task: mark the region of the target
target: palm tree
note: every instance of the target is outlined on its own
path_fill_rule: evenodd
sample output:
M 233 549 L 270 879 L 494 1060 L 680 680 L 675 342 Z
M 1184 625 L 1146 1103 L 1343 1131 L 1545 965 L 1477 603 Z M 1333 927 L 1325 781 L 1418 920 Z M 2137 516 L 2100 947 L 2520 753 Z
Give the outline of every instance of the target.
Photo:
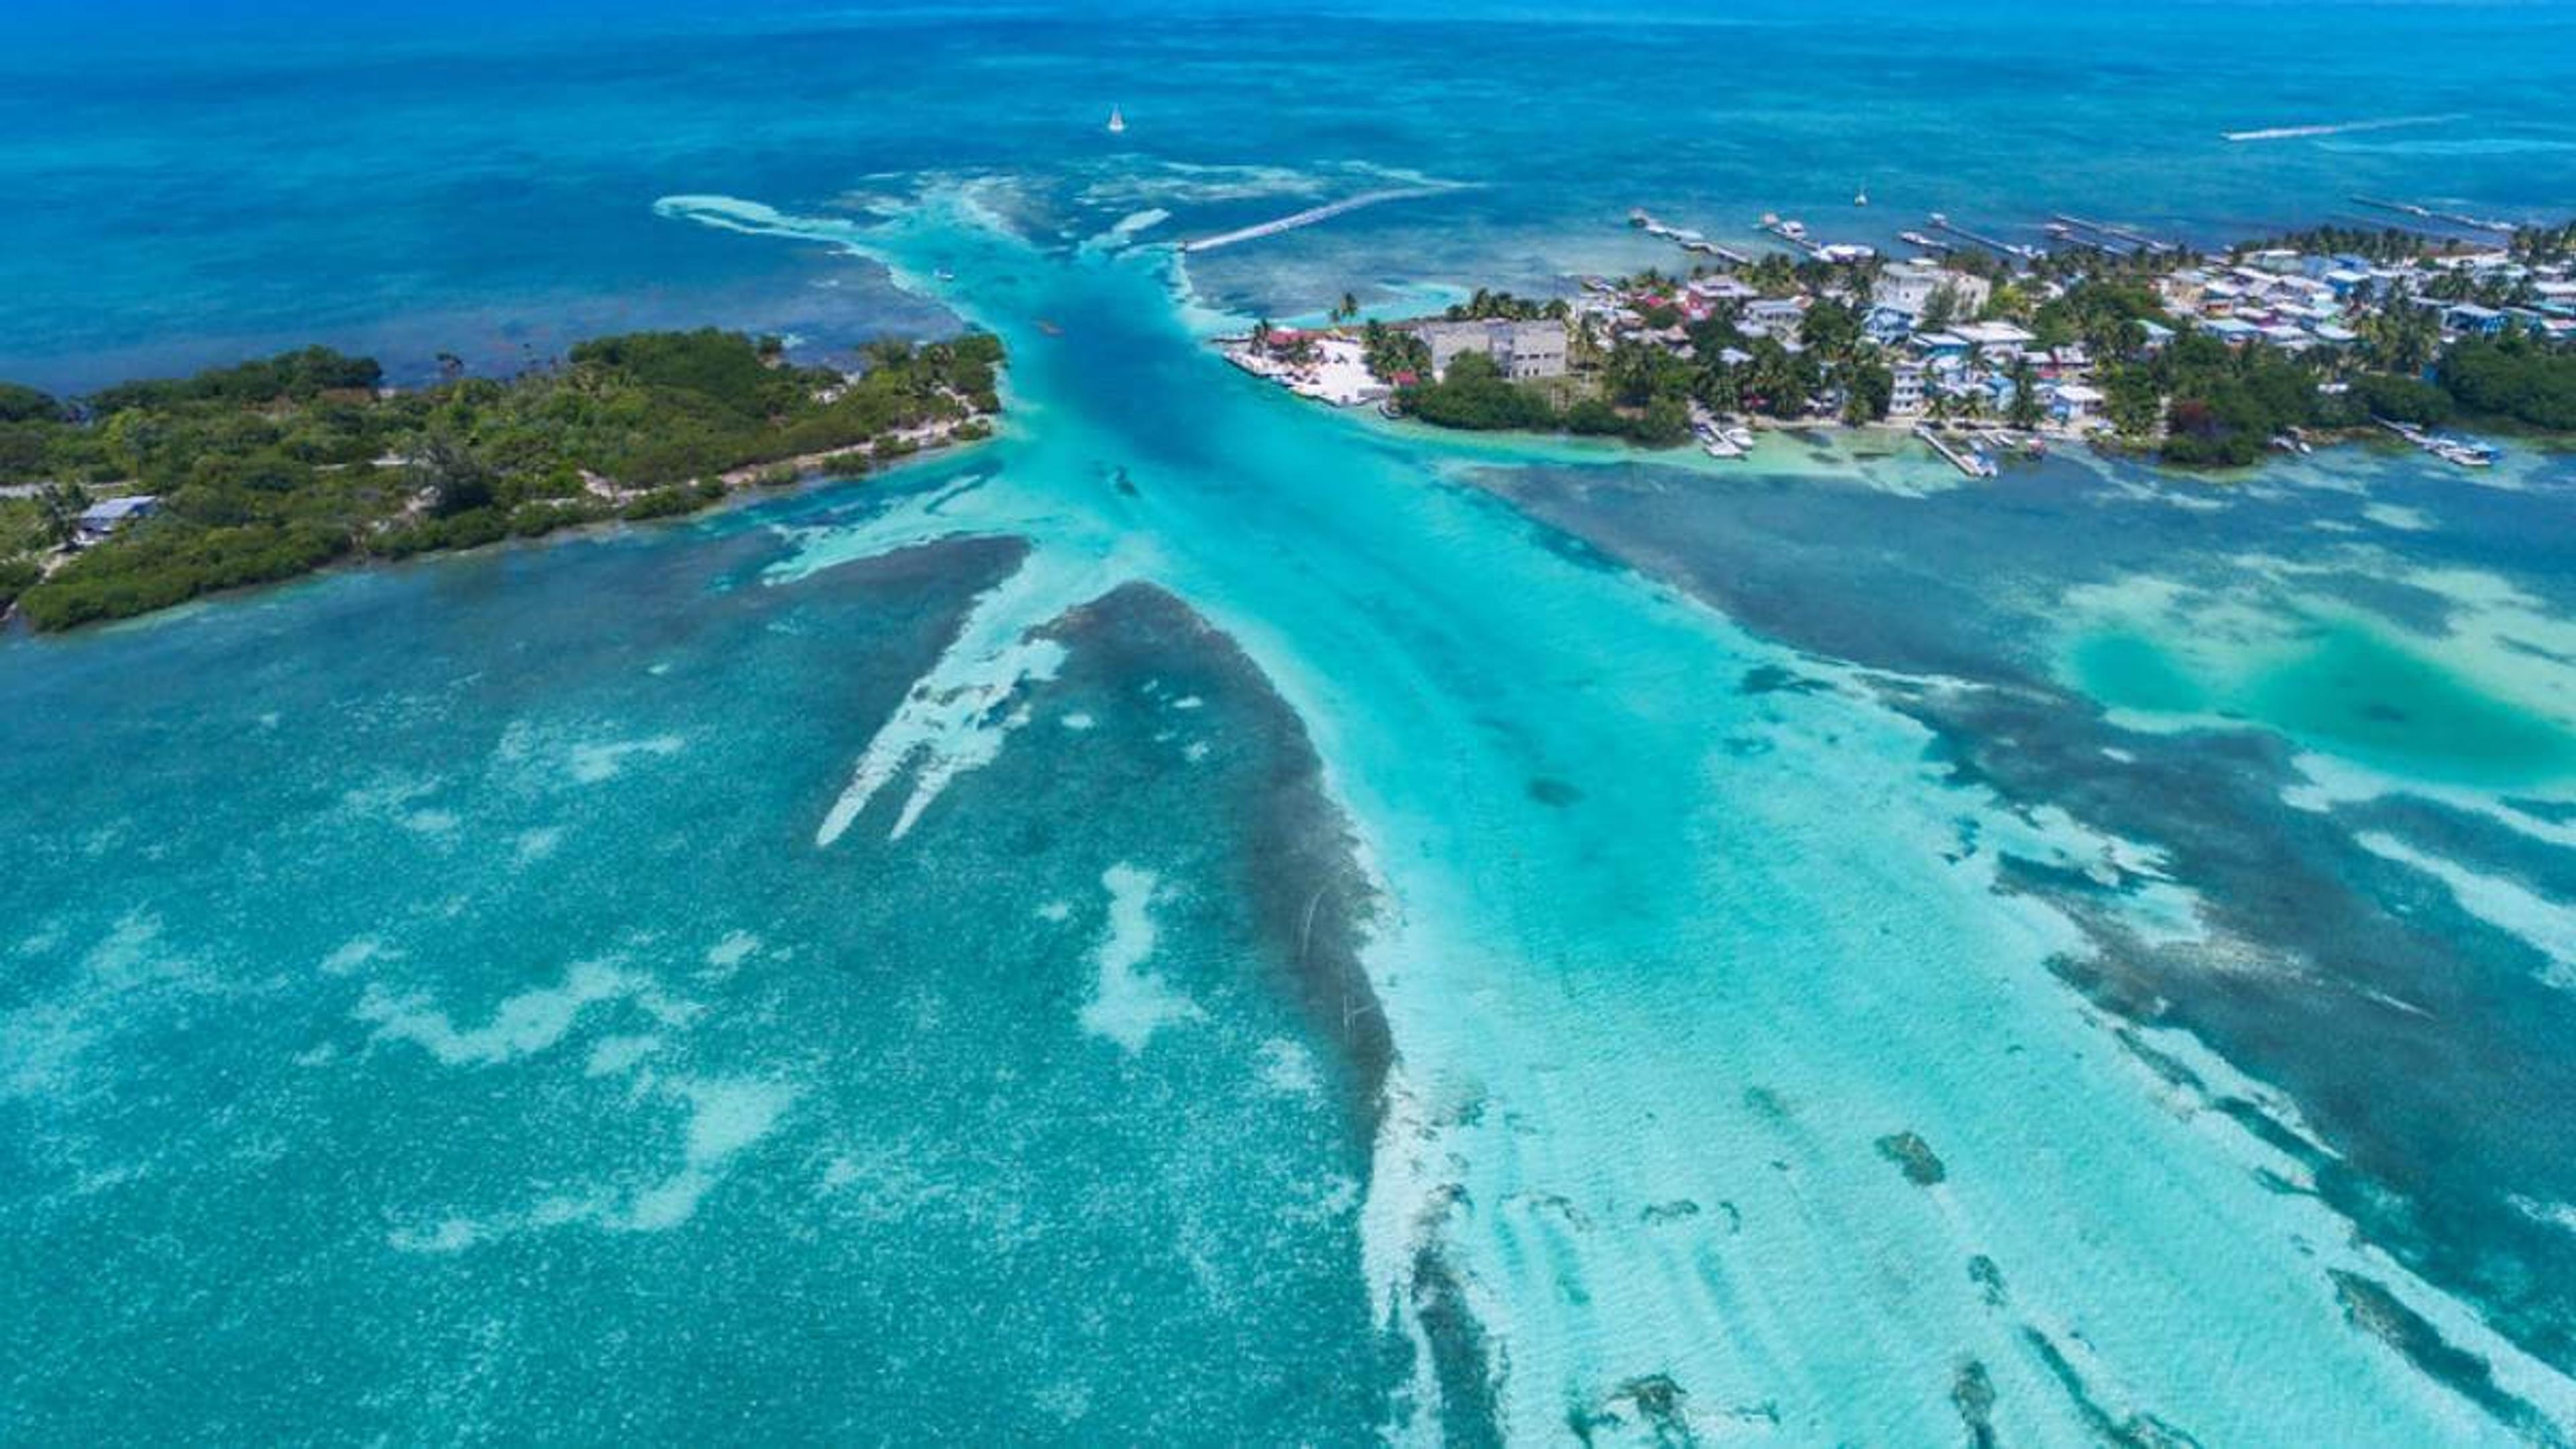
M 2013 386 L 2013 394 L 2008 407 L 2007 419 L 2014 428 L 2026 431 L 2036 428 L 2042 417 L 2042 407 L 2037 394 L 2035 372 L 2026 357 L 2016 357 L 2007 374 Z
M 1256 320 L 1251 331 L 1251 342 L 1256 349 L 1266 349 L 1273 331 L 1273 323 L 1265 316 Z
M 50 546 L 59 548 L 72 546 L 78 539 L 81 515 L 91 506 L 91 496 L 80 484 L 48 483 L 37 496 L 42 532 Z
M 1357 317 L 1361 309 L 1354 293 L 1346 290 L 1342 295 L 1337 313 L 1337 320 L 1348 320 Z

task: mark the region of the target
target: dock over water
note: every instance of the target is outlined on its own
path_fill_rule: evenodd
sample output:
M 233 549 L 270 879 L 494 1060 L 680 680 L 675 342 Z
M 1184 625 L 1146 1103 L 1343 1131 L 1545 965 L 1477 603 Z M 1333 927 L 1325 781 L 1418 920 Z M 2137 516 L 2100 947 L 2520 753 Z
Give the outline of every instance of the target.
M 1972 447 L 1964 450 L 1927 425 L 1918 424 L 1913 433 L 1965 476 L 1974 479 L 1989 479 L 1997 476 L 1999 470 L 1991 460 Z
M 1369 192 L 1214 236 L 1179 243 L 1178 250 L 1186 253 L 1208 251 L 1270 236 L 1322 222 L 1358 209 L 1389 202 L 1440 195 L 1457 187 L 1413 187 Z

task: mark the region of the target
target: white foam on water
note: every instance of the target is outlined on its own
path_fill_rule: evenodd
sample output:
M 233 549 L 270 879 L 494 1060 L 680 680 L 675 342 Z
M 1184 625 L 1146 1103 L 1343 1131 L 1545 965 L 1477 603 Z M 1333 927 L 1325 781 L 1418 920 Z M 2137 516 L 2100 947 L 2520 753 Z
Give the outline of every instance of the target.
M 2380 118 L 2335 122 L 2293 124 L 2223 132 L 2223 139 L 2235 143 L 2326 137 L 2392 129 L 2439 125 L 2466 119 L 2463 113 Z
M 1097 720 L 1087 712 L 1076 711 L 1059 716 L 1059 723 L 1066 729 L 1079 732 L 1086 732 L 1097 728 Z
M 1093 993 L 1078 1015 L 1084 1030 L 1113 1041 L 1132 1055 L 1140 1053 L 1159 1029 L 1204 1018 L 1203 1011 L 1157 976 L 1142 969 L 1156 949 L 1158 934 L 1151 911 L 1158 884 L 1156 875 L 1123 863 L 1107 869 L 1101 881 L 1109 893 L 1108 929 L 1092 955 L 1097 974 Z
M 2401 531 L 2417 532 L 2431 530 L 2435 525 L 2430 515 L 2420 509 L 2399 505 L 2373 502 L 2364 506 L 2360 511 L 2365 518 L 2384 527 Z
M 1035 913 L 1038 919 L 1055 924 L 1060 924 L 1069 920 L 1072 913 L 1072 903 L 1058 899 L 1045 902 L 1037 907 Z

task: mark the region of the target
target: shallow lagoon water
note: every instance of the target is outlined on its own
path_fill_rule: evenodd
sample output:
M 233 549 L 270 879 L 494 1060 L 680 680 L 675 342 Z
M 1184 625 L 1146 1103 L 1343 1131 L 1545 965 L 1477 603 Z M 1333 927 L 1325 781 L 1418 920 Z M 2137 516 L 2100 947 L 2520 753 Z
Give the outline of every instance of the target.
M 1399 121 L 1309 138 L 1298 164 L 1082 158 L 926 178 L 783 154 L 655 209 L 666 179 L 599 226 L 719 278 L 841 279 L 904 317 L 953 312 L 1006 334 L 1015 359 L 1007 436 L 975 452 L 690 523 L 327 579 L 0 656 L 0 756 L 17 837 L 0 1031 L 12 1309 L 0 1314 L 10 1429 L 34 1440 L 390 1436 L 1103 1440 L 2013 1442 L 2559 1443 L 2576 1423 L 2576 1074 L 2565 1063 L 2573 799 L 2566 789 L 2564 462 L 2523 457 L 2489 490 L 2382 452 L 2339 451 L 2218 486 L 2070 459 L 1973 491 L 1888 448 L 1773 439 L 1744 467 L 1430 435 L 1317 413 L 1230 373 L 1193 342 L 1212 323 L 1422 237 L 1393 206 L 1278 250 L 1172 268 L 1141 214 L 1214 228 L 1367 175 L 1334 156 L 1407 151 Z M 2253 161 L 2171 212 L 2213 226 L 2281 174 Z M 1480 191 L 1488 229 L 1442 254 L 1488 262 L 1518 245 Z M 1187 28 L 1132 43 L 1231 63 Z M 2346 165 L 2299 150 L 2277 162 L 2320 188 Z M 1613 207 L 1631 179 L 1605 171 L 1572 211 Z M 204 317 L 256 332 L 258 307 L 221 295 Z M 2525 166 L 2477 173 L 2502 205 Z
M 2318 621 L 2257 657 L 2201 673 L 2148 637 L 2120 629 L 2089 636 L 2074 647 L 2074 678 L 2088 695 L 2115 709 L 2188 717 L 2218 716 L 2264 726 L 2334 753 L 2408 774 L 2498 788 L 2549 787 L 2576 775 L 2576 737 L 2552 719 L 2466 684 L 2441 664 L 2365 625 L 2347 621 Z
M 1840 485 L 1821 463 L 1782 474 L 1555 460 L 1531 469 L 1313 412 L 1230 372 L 1195 344 L 1164 257 L 1036 247 L 952 192 L 885 224 L 807 218 L 710 197 L 665 206 L 667 224 L 716 223 L 747 247 L 822 241 L 961 279 L 943 302 L 1009 337 L 1018 422 L 1002 442 L 900 477 L 665 530 L 339 579 L 14 655 L 23 789 L 93 747 L 186 762 L 83 794 L 84 822 L 42 829 L 10 1019 L 35 1272 L 85 1318 L 18 1377 L 40 1431 L 140 1432 L 156 1412 L 258 1432 L 348 1419 L 398 1432 L 468 1412 L 500 1434 L 596 1409 L 559 1370 L 605 1312 L 634 1392 L 597 1430 L 679 1436 L 746 1402 L 775 1433 L 1187 1438 L 1213 1424 L 1298 1424 L 1308 1440 L 1710 1436 L 2069 1439 L 2098 1431 L 2255 1441 L 2283 1422 L 2349 1444 L 2546 1439 L 2572 1411 L 2546 1251 L 2513 1296 L 2445 1259 L 2442 1221 L 2410 1239 L 2353 1215 L 2348 1114 L 2243 1074 L 2283 1065 L 2170 975 L 2171 1013 L 2127 1012 L 2104 980 L 2186 959 L 2266 971 L 2187 850 L 2005 774 L 1963 775 L 1961 725 L 1920 700 L 2045 680 L 2049 658 L 1953 628 L 1943 674 L 1853 648 L 1847 662 L 1795 647 L 1793 569 L 1761 608 L 1700 584 L 1687 529 L 1640 553 L 1605 499 L 1725 527 L 1748 498 L 1829 529 L 1839 509 L 2014 510 L 2011 494 Z M 246 1381 L 365 1282 L 372 1328 L 297 1391 L 254 1395 Z M 2571 1201 L 2532 1146 L 2451 1187 L 2470 1204 Z M 243 1233 L 121 1235 L 182 1203 L 263 1226 Z M 203 1386 L 139 1408 L 80 1368 L 106 1354 L 125 1376 Z M 2455 1001 L 2431 1040 L 2513 1042 Z M 200 1320 L 133 1278 L 239 1304 Z M 44 1270 L 80 1243 L 97 1298 Z M 359 1355 L 423 1337 L 440 1350 L 403 1367 Z M 318 1271 L 243 1275 L 244 1244 Z M 2066 507 L 2138 507 L 2104 477 Z M 201 1076 L 234 1114 L 203 1130 Z M 1845 629 L 1890 610 L 1846 595 Z

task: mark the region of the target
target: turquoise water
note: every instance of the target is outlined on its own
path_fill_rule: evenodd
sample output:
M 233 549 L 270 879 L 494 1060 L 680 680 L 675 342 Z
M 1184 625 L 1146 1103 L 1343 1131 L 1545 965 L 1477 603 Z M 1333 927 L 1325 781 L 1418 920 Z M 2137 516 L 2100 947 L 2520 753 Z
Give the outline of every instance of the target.
M 2000 4 L 1947 10 L 1870 0 L 1822 13 L 1780 0 L 1707 8 L 1454 4 L 1285 10 L 1265 3 L 855 6 L 809 0 L 725 9 L 670 0 L 465 0 L 433 16 L 280 0 L 111 0 L 96 7 L 20 7 L 0 64 L 1 243 L 0 376 L 69 387 L 326 336 L 379 351 L 400 375 L 426 376 L 441 349 L 502 370 L 609 327 L 703 320 L 792 331 L 835 345 L 855 332 L 928 326 L 935 314 L 829 252 L 744 248 L 652 222 L 653 198 L 697 190 L 812 203 L 893 187 L 923 169 L 1020 177 L 1050 193 L 1031 221 L 1051 234 L 1075 194 L 1209 232 L 1417 175 L 1478 184 L 1475 190 L 1353 215 L 1295 244 L 1211 256 L 1199 282 L 1245 311 L 1292 315 L 1417 281 L 1535 286 L 1564 271 L 1673 259 L 1623 227 L 1635 205 L 1747 242 L 1762 212 L 1802 215 L 1827 235 L 1886 242 L 1936 209 L 1989 233 L 2036 242 L 2048 213 L 2065 210 L 2221 240 L 2287 224 L 2362 217 L 2353 194 L 2447 201 L 2483 215 L 2576 212 L 2576 128 L 2550 100 L 2576 83 L 2576 12 L 2552 4 L 2271 4 L 2250 24 L 2234 6 Z M 2421 127 L 2231 145 L 2224 131 L 2434 115 L 2454 118 Z M 1101 128 L 1113 102 L 1134 124 L 1114 142 Z
M 1189 84 L 1278 22 L 821 21 L 602 48 L 598 16 L 500 32 L 610 75 L 527 100 L 529 147 L 599 146 L 624 178 L 565 181 L 614 237 L 511 306 L 577 317 L 633 268 L 681 279 L 658 307 L 852 290 L 845 326 L 956 314 L 1010 342 L 1011 427 L 985 448 L 688 522 L 333 577 L 0 654 L 0 817 L 19 844 L 0 944 L 0 1260 L 0 1434 L 33 1442 L 403 1438 L 1065 1442 L 1843 1442 L 2556 1443 L 2576 1432 L 2576 798 L 2557 767 L 2576 702 L 2576 605 L 2555 520 L 2576 474 L 2529 452 L 2476 488 L 2405 455 L 2339 450 L 2220 488 L 2067 458 L 1968 491 L 1887 443 L 1775 436 L 1749 465 L 1423 435 L 1310 409 L 1229 370 L 1197 342 L 1221 307 L 1312 301 L 1298 277 L 1405 263 L 1397 207 L 1188 268 L 1135 238 L 1247 219 L 1369 162 L 1463 176 L 1460 127 L 1321 102 L 1429 64 L 1363 24 L 1295 106 Z M 1251 194 L 1151 156 L 1024 155 L 882 94 L 862 110 L 793 102 L 834 75 L 773 57 L 898 27 L 869 73 L 931 95 L 966 66 L 1029 76 L 986 100 L 1004 129 L 1129 55 L 1169 61 L 1122 97 L 1143 136 L 1160 100 L 1196 96 L 1198 146 L 1291 153 Z M 144 327 L 140 263 L 83 292 L 38 261 L 0 335 L 75 372 L 113 354 L 45 319 L 85 295 L 136 345 L 186 352 L 267 326 L 218 255 L 202 295 Z M 511 289 L 517 240 L 476 235 L 449 278 L 319 262 L 305 275 L 352 336 Z M 1449 255 L 1507 259 L 1618 182 L 1523 175 Z M 380 79 L 474 135 L 448 41 L 392 33 Z M 2326 75 L 2355 35 L 2473 38 L 2505 14 L 2319 10 Z M 1587 31 L 1432 20 L 1428 34 L 1527 66 Z M 1886 39 L 1772 23 L 1674 32 L 1835 56 Z M 243 64 L 328 72 L 249 20 L 206 84 L 247 94 Z M 1608 82 L 1574 77 L 1562 146 L 1614 149 Z M 273 262 L 290 219 L 250 204 L 209 236 Z M 2209 166 L 2152 215 L 2209 218 L 2244 180 Z M 674 55 L 706 55 L 766 81 L 741 93 L 668 82 Z M 398 205 L 334 221 L 433 251 Z M 2504 206 L 2537 168 L 2452 169 Z M 558 108 L 609 91 L 634 108 L 562 130 Z M 2341 164 L 2298 148 L 2264 184 Z
M 2349 757 L 2430 778 L 2453 772 L 2468 782 L 2503 787 L 2545 787 L 2576 775 L 2576 737 L 2556 721 L 2462 682 L 2440 664 L 2351 623 L 2331 623 L 2237 676 L 2196 680 L 2152 640 L 2121 630 L 2087 638 L 2076 650 L 2076 674 L 2087 692 L 2112 706 L 2182 716 L 2215 714 L 2252 721 Z

